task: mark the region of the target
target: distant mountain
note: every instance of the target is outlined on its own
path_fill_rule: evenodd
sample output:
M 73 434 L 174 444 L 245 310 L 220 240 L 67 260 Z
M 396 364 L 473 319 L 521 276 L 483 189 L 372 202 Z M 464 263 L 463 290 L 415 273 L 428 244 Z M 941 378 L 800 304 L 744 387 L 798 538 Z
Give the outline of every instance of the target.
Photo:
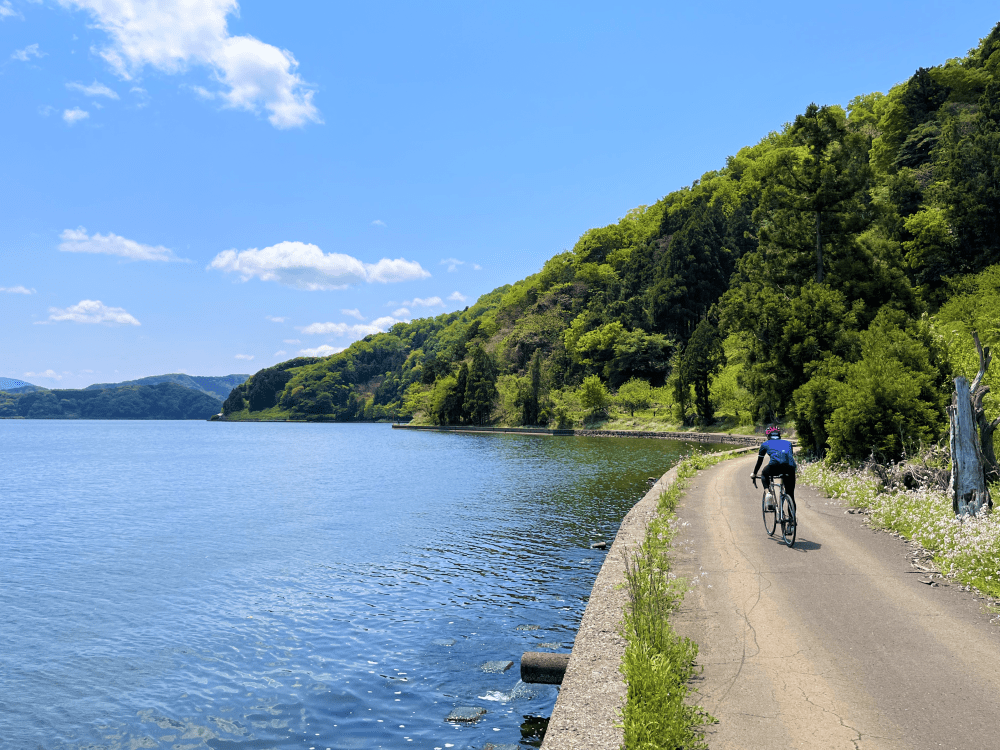
M 185 420 L 192 419 L 207 419 L 221 411 L 222 400 L 201 391 L 170 382 L 164 382 L 154 385 L 137 385 L 96 389 L 39 389 L 34 392 L 18 394 L 0 391 L 0 418 L 55 419 Z
M 140 385 L 156 385 L 160 383 L 174 383 L 184 387 L 205 393 L 219 399 L 224 400 L 228 397 L 232 389 L 242 384 L 248 380 L 250 374 L 235 374 L 224 376 L 191 376 L 179 373 L 145 377 L 135 380 L 116 383 L 101 383 L 88 386 L 85 390 L 102 390 Z
M 17 392 L 29 392 L 25 389 L 34 389 L 39 388 L 25 381 L 13 378 L 0 377 L 0 391 Z

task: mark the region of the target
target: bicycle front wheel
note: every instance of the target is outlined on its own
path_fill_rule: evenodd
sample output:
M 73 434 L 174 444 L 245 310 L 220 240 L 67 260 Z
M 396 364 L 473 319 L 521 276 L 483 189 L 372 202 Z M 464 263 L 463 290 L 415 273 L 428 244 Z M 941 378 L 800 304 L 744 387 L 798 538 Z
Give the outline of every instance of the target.
M 782 494 L 781 500 L 782 506 L 782 537 L 785 543 L 790 547 L 794 545 L 796 537 L 796 529 L 797 525 L 794 502 L 789 496 Z
M 769 536 L 773 536 L 776 526 L 776 509 L 773 508 L 769 510 L 767 507 L 766 495 L 767 496 L 766 490 L 762 497 L 761 504 L 765 529 Z

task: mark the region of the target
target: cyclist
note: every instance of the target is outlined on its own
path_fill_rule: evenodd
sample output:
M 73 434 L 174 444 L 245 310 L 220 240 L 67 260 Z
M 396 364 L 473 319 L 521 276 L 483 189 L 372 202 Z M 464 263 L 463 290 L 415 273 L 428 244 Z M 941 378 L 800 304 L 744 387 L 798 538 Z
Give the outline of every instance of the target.
M 779 427 L 773 425 L 765 430 L 766 439 L 762 444 L 759 451 L 758 458 L 754 471 L 753 484 L 756 489 L 757 483 L 757 475 L 766 454 L 769 458 L 769 462 L 760 475 L 764 480 L 765 488 L 770 488 L 772 476 L 783 476 L 785 491 L 794 502 L 794 495 L 797 465 L 794 457 L 791 442 L 781 439 L 781 432 Z

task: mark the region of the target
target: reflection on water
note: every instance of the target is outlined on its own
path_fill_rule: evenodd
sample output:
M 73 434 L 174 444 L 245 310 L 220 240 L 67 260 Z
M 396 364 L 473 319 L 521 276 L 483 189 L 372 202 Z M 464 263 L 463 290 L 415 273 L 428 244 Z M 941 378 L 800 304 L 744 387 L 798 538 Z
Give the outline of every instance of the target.
M 537 746 L 557 693 L 554 687 L 519 683 L 517 663 L 523 650 L 569 650 L 604 552 L 588 548 L 596 540 L 612 538 L 623 515 L 646 490 L 645 478 L 662 474 L 690 446 L 666 441 L 457 434 L 393 431 L 386 425 L 326 425 L 1 421 L 5 471 L 0 480 L 4 519 L 0 529 L 0 737 L 13 748 L 268 748 L 483 747 L 486 743 Z M 454 724 L 443 720 L 457 706 L 479 706 L 488 712 L 475 724 Z M 513 668 L 485 670 L 485 662 L 508 662 Z

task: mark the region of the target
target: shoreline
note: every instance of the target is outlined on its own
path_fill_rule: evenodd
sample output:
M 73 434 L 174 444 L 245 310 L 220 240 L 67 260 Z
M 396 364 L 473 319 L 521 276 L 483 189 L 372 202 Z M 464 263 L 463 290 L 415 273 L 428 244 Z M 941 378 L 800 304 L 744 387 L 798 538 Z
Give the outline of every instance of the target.
M 568 429 L 557 429 L 514 427 L 439 426 L 423 425 L 393 424 L 392 428 L 397 429 L 474 433 L 501 433 L 588 437 L 621 437 L 676 440 L 695 442 L 728 444 L 744 446 L 759 446 L 764 437 L 757 435 L 746 435 L 727 433 L 677 432 L 667 431 L 651 431 Z
M 639 548 L 645 539 L 647 527 L 656 515 L 659 498 L 678 479 L 675 465 L 663 475 L 625 516 L 595 581 L 572 648 L 569 663 L 540 750 L 574 750 L 578 748 L 616 748 L 621 746 L 624 736 L 620 712 L 628 690 L 620 669 L 627 642 L 620 633 L 620 625 L 628 599 L 624 584 L 626 554 Z M 718 453 L 733 454 L 750 452 L 752 448 L 744 447 Z

